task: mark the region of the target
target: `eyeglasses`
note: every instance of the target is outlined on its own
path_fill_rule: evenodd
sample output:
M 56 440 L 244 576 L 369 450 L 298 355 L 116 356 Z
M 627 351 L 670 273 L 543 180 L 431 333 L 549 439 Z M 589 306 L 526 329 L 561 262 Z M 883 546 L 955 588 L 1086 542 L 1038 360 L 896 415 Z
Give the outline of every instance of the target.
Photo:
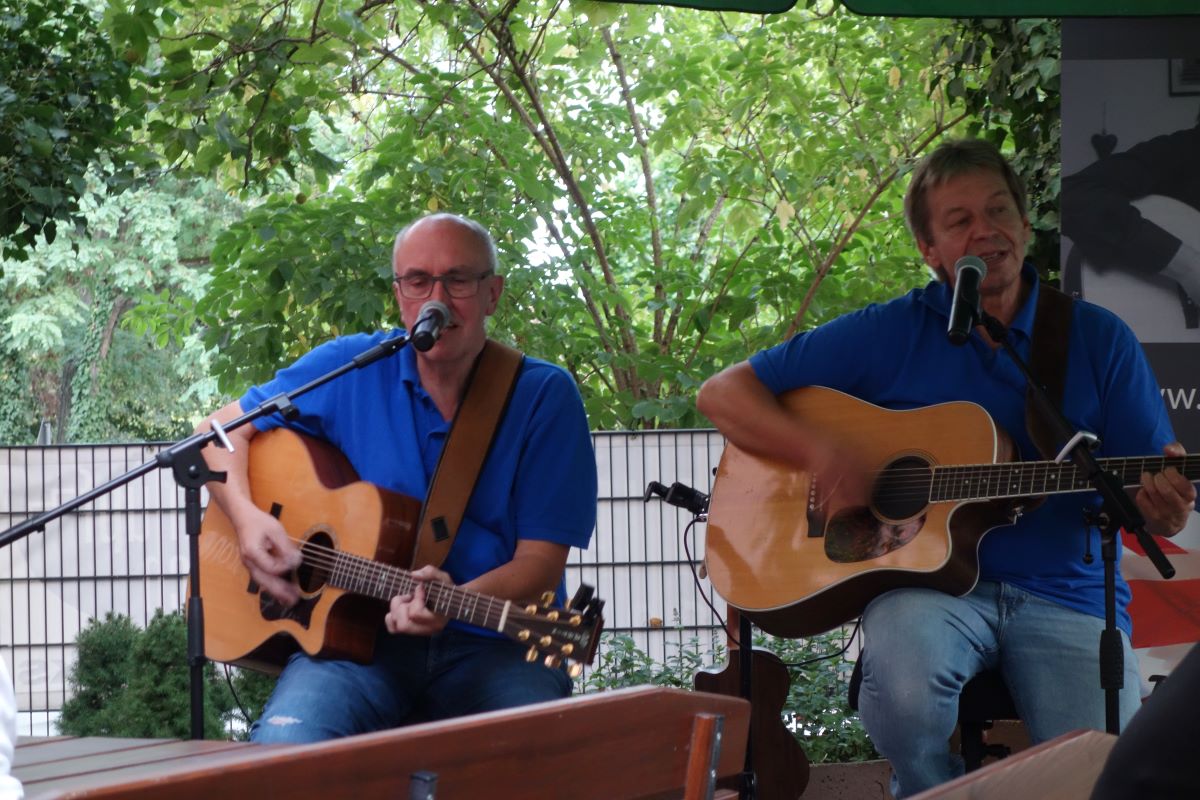
M 398 286 L 402 296 L 409 299 L 424 299 L 430 297 L 436 283 L 442 283 L 447 293 L 453 298 L 462 299 L 473 297 L 478 293 L 481 282 L 494 274 L 489 270 L 481 274 L 473 276 L 453 274 L 437 277 L 422 273 L 416 273 L 395 278 L 395 282 Z

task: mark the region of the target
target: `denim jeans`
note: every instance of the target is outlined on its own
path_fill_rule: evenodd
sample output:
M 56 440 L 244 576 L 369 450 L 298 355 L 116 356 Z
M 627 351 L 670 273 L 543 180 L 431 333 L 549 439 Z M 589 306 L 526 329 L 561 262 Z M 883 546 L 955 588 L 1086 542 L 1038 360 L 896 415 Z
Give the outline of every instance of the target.
M 859 703 L 862 720 L 877 750 L 890 761 L 893 770 L 892 789 L 895 798 L 908 796 L 963 774 L 962 759 L 950 753 L 948 741 L 956 724 L 959 694 L 965 682 L 980 671 L 999 667 L 1034 744 L 1078 728 L 1105 729 L 1105 697 L 1099 681 L 1098 652 L 1104 620 L 1052 603 L 1006 583 L 982 582 L 963 598 L 928 589 L 899 589 L 880 596 L 869 605 L 864 615 L 864 661 Z M 1122 729 L 1139 705 L 1140 689 L 1136 657 L 1124 633 L 1126 679 L 1119 697 Z
M 436 720 L 569 697 L 572 682 L 562 669 L 546 668 L 541 661 L 525 662 L 526 647 L 506 639 L 487 637 L 450 629 L 430 638 L 379 633 L 373 663 L 365 665 L 339 660 L 317 659 L 298 652 L 290 658 L 261 716 L 251 727 L 251 741 L 263 743 L 306 743 L 396 727 L 414 719 Z

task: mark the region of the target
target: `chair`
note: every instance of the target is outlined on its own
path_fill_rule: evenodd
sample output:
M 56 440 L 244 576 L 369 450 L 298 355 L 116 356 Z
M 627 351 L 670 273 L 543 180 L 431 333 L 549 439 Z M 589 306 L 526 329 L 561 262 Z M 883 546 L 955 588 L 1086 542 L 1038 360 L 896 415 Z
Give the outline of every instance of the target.
M 1010 752 L 1010 748 L 1001 744 L 985 744 L 984 731 L 992 728 L 994 720 L 1016 720 L 1020 719 L 1010 694 L 998 670 L 987 670 L 977 675 L 967 682 L 960 696 L 958 719 L 960 730 L 961 752 L 967 773 L 978 769 L 985 757 L 1005 758 Z M 851 677 L 848 693 L 848 703 L 853 710 L 858 711 L 858 696 L 862 678 L 862 658 L 860 653 Z

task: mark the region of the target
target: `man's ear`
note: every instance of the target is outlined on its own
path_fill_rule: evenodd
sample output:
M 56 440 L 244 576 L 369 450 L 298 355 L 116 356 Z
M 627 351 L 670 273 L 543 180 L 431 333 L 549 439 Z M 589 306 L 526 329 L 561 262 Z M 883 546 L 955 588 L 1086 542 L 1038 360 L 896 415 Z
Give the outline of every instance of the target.
M 926 264 L 937 271 L 941 266 L 937 259 L 937 254 L 932 244 L 920 237 L 916 237 L 916 243 L 921 254 Z
M 497 308 L 499 299 L 502 293 L 504 284 L 504 275 L 492 275 L 488 281 L 488 301 L 485 314 L 490 317 Z
M 948 281 L 948 277 L 947 270 L 941 265 L 940 260 L 932 244 L 918 237 L 916 243 L 929 270 L 933 278 L 944 283 Z

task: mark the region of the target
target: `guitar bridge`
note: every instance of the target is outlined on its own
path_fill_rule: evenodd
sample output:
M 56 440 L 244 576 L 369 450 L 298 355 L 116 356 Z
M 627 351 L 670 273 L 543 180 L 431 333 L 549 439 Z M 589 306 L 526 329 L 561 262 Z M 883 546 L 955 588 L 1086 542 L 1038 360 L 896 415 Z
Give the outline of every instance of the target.
M 810 482 L 806 516 L 808 525 L 807 534 L 809 538 L 824 538 L 827 520 L 821 508 L 823 504 L 819 501 L 818 482 L 815 474 Z

